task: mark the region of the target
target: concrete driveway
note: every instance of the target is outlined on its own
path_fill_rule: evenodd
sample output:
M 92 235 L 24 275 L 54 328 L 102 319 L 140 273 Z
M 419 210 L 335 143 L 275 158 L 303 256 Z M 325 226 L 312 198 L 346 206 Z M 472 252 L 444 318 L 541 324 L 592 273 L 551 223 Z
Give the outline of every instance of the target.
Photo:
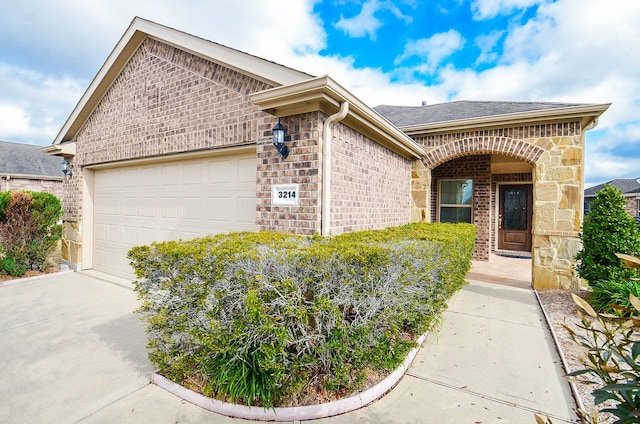
M 147 358 L 145 332 L 138 316 L 131 312 L 137 308 L 137 299 L 129 283 L 97 273 L 61 273 L 42 279 L 0 286 L 0 394 L 0 423 L 130 423 L 179 424 L 204 422 L 217 423 L 246 423 L 250 421 L 225 417 L 197 407 L 150 383 L 152 367 Z M 534 411 L 554 418 L 554 422 L 575 422 L 574 403 L 558 363 L 558 359 L 532 291 L 477 282 L 466 287 L 453 298 L 439 335 L 430 335 L 407 374 L 390 393 L 368 407 L 336 417 L 313 421 L 334 424 L 355 422 L 366 423 L 534 423 Z

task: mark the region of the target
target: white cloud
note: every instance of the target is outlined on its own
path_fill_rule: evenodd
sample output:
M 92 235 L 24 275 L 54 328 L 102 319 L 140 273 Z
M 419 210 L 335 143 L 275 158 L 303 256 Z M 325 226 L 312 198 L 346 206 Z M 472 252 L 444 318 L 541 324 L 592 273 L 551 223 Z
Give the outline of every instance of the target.
M 473 12 L 474 19 L 479 20 L 483 20 L 493 18 L 499 15 L 507 15 L 518 9 L 524 9 L 544 2 L 546 0 L 474 0 L 472 3 L 471 8 Z
M 0 129 L 0 140 L 18 140 L 38 144 L 48 144 L 52 142 L 64 121 L 82 94 L 88 81 L 75 80 L 69 77 L 55 78 L 45 74 L 31 70 L 7 65 L 0 62 L 0 92 L 3 93 Z
M 0 139 L 6 139 L 22 135 L 28 133 L 30 128 L 28 116 L 24 110 L 11 104 L 4 104 L 0 103 L 0 115 L 2 118 L 0 121 Z
M 372 39 L 376 39 L 376 31 L 382 26 L 382 22 L 374 16 L 381 4 L 376 0 L 371 0 L 364 3 L 359 14 L 351 18 L 346 18 L 341 15 L 340 20 L 335 25 L 336 28 L 341 30 L 351 37 L 358 38 L 368 36 Z
M 476 64 L 489 63 L 495 62 L 499 57 L 498 53 L 494 51 L 495 47 L 498 45 L 498 41 L 503 37 L 504 31 L 495 30 L 488 34 L 479 36 L 475 38 L 475 43 L 480 49 L 480 53 L 478 57 L 475 62 Z
M 414 68 L 421 73 L 427 73 L 435 71 L 447 57 L 461 49 L 465 42 L 464 39 L 458 31 L 452 29 L 447 32 L 435 34 L 431 37 L 417 40 L 412 40 L 406 43 L 402 54 L 395 59 L 394 64 L 399 65 L 408 59 L 418 56 L 421 60 L 421 64 Z
M 392 1 L 368 0 L 362 5 L 360 13 L 351 18 L 345 18 L 342 14 L 339 21 L 334 26 L 351 37 L 360 38 L 367 36 L 371 39 L 375 41 L 377 30 L 383 26 L 383 22 L 375 15 L 385 11 L 390 12 L 395 18 L 403 21 L 408 24 L 412 21 L 411 16 L 403 14 L 399 7 Z

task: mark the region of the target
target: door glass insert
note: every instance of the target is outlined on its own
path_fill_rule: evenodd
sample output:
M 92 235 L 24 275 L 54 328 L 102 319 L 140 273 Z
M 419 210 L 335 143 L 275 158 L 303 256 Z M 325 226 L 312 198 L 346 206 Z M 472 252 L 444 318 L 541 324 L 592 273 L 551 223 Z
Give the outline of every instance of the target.
M 526 189 L 516 188 L 511 189 L 506 189 L 504 192 L 504 229 L 509 230 L 525 230 L 528 228 L 527 215 L 527 204 L 528 192 Z

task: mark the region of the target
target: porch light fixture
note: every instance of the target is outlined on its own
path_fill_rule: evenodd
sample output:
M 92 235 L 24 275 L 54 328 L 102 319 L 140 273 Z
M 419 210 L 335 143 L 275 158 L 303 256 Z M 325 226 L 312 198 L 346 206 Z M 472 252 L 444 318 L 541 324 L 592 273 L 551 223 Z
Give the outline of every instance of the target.
M 62 165 L 62 171 L 65 176 L 67 176 L 72 177 L 72 172 L 70 168 L 70 164 L 67 158 L 63 158 Z
M 273 128 L 273 143 L 276 148 L 280 154 L 284 159 L 288 157 L 289 153 L 289 148 L 285 144 L 285 127 L 281 123 L 279 119 L 277 124 Z

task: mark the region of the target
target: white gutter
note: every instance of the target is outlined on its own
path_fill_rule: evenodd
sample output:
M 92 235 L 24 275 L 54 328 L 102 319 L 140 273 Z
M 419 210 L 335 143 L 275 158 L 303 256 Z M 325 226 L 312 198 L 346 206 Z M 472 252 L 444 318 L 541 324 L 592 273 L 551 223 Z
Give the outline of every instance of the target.
M 322 156 L 323 160 L 322 183 L 321 223 L 321 235 L 325 236 L 329 235 L 330 229 L 330 203 L 331 165 L 331 153 L 332 131 L 333 123 L 343 120 L 347 115 L 349 108 L 349 103 L 345 101 L 341 103 L 340 110 L 336 113 L 328 117 L 324 122 L 322 136 Z

